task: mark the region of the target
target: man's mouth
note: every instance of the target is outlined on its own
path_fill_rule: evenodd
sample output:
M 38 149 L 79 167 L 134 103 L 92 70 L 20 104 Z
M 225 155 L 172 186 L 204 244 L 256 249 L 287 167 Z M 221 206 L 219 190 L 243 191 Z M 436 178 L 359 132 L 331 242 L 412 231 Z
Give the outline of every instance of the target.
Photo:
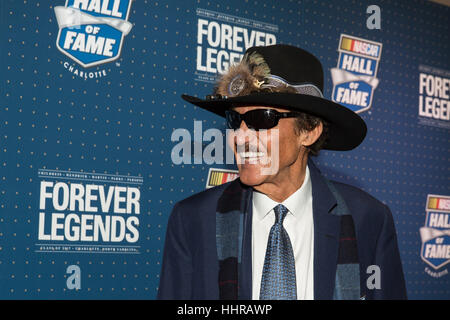
M 255 164 L 261 162 L 261 161 L 266 155 L 266 153 L 264 152 L 246 151 L 244 152 L 240 152 L 238 153 L 239 157 L 240 158 L 242 163 L 248 163 Z
M 253 152 L 250 151 L 246 152 L 240 152 L 239 155 L 241 158 L 246 159 L 250 159 L 254 158 L 256 159 L 264 156 L 266 154 L 263 152 Z

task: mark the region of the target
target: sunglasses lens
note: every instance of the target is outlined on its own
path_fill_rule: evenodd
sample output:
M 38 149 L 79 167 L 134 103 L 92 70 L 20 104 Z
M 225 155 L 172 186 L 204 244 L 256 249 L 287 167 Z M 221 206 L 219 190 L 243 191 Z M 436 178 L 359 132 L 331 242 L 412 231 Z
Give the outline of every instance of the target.
M 277 112 L 271 109 L 258 109 L 250 111 L 243 114 L 239 114 L 239 113 L 233 110 L 225 110 L 227 125 L 230 129 L 236 130 L 240 128 L 242 120 L 244 120 L 246 125 L 249 129 L 256 130 L 256 131 L 261 130 L 270 129 L 276 126 L 278 123 L 279 118 L 277 116 Z
M 258 109 L 250 111 L 245 114 L 245 122 L 249 129 L 259 130 L 270 129 L 274 127 L 278 124 L 278 118 L 275 111 L 271 109 Z
M 242 120 L 239 113 L 233 110 L 226 110 L 225 113 L 226 114 L 227 126 L 231 129 L 236 130 L 240 128 L 240 125 Z

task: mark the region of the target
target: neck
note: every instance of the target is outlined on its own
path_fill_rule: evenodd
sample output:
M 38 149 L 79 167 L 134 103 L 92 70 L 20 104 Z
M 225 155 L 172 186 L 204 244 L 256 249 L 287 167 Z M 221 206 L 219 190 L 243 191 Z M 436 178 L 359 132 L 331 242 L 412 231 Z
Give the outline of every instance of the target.
M 283 172 L 279 172 L 273 180 L 254 187 L 255 190 L 263 193 L 273 200 L 279 203 L 283 202 L 285 200 L 302 186 L 305 178 L 308 156 L 305 152 L 297 161 Z

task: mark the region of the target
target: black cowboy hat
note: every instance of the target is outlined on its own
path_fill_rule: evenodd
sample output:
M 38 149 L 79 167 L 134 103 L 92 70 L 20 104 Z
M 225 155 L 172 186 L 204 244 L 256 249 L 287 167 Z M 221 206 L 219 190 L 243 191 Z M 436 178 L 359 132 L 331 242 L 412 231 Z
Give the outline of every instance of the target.
M 279 44 L 265 47 L 253 47 L 248 49 L 239 65 L 231 67 L 227 73 L 220 79 L 214 95 L 208 96 L 205 100 L 183 94 L 182 99 L 225 118 L 225 110 L 235 107 L 249 105 L 268 106 L 304 112 L 324 119 L 329 123 L 329 134 L 323 148 L 330 150 L 350 150 L 358 146 L 364 140 L 367 130 L 366 125 L 362 118 L 344 106 L 323 98 L 323 70 L 320 61 L 312 54 L 302 49 L 292 46 Z

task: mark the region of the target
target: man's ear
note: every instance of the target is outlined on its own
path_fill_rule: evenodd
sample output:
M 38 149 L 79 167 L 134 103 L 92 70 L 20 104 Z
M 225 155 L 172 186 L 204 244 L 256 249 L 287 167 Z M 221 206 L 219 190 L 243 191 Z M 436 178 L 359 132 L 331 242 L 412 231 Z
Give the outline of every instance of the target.
M 319 123 L 313 130 L 305 132 L 303 138 L 302 145 L 306 147 L 309 146 L 310 146 L 316 142 L 319 138 L 321 135 L 323 131 L 323 126 L 322 122 L 319 122 Z

